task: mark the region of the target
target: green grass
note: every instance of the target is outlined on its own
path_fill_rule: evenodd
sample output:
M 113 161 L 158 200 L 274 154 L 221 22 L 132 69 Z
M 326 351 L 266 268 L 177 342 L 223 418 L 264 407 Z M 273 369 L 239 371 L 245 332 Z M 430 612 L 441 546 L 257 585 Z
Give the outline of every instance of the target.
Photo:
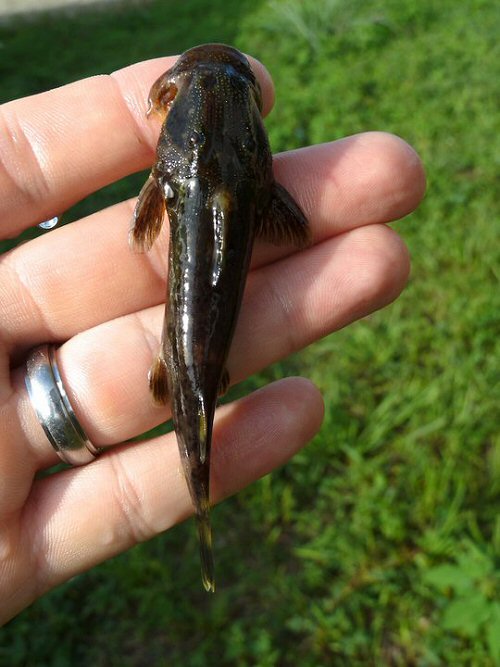
M 220 588 L 214 597 L 200 592 L 197 545 L 190 522 L 77 578 L 40 600 L 1 631 L 0 665 L 234 665 L 241 667 L 389 665 L 493 667 L 500 664 L 500 439 L 497 425 L 499 396 L 499 184 L 498 82 L 500 78 L 499 14 L 494 2 L 432 0 L 240 2 L 156 3 L 118 15 L 101 13 L 0 29 L 2 98 L 7 99 L 156 55 L 176 52 L 209 39 L 231 42 L 262 59 L 274 76 L 278 102 L 268 122 L 273 148 L 279 150 L 370 129 L 391 130 L 413 143 L 424 159 L 429 177 L 428 196 L 416 214 L 396 225 L 411 249 L 414 270 L 407 291 L 389 308 L 331 336 L 237 388 L 236 395 L 280 376 L 300 372 L 316 380 L 326 399 L 326 418 L 321 434 L 288 465 L 215 509 L 214 516 Z M 128 180 L 75 206 L 73 218 L 138 191 Z

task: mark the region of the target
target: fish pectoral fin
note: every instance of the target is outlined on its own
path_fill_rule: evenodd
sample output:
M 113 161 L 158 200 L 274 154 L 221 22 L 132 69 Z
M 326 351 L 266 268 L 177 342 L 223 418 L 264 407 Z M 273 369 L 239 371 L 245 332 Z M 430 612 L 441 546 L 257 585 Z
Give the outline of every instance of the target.
M 223 396 L 227 391 L 229 387 L 230 383 L 230 376 L 228 371 L 225 367 L 222 373 L 219 385 L 219 396 Z
M 158 355 L 150 369 L 148 377 L 149 383 L 149 388 L 155 403 L 159 405 L 165 405 L 168 401 L 169 396 L 168 387 L 168 374 L 166 362 L 161 355 Z
M 141 190 L 134 210 L 132 226 L 129 233 L 129 243 L 133 250 L 140 252 L 149 251 L 160 232 L 162 226 L 165 213 L 165 203 L 164 194 L 155 177 L 151 174 Z
M 311 244 L 311 234 L 307 219 L 297 203 L 284 187 L 275 182 L 272 188 L 271 198 L 267 208 L 258 224 L 256 233 L 258 237 L 277 245 L 291 244 L 301 248 Z

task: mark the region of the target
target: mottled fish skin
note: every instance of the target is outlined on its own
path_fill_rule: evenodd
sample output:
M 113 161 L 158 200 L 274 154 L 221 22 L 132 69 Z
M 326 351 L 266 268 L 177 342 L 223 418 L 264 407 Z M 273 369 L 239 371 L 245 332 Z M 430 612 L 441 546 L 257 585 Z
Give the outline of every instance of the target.
M 130 236 L 131 246 L 139 250 L 149 250 L 160 231 L 166 209 L 170 224 L 168 295 L 160 352 L 150 371 L 150 387 L 155 401 L 163 404 L 170 401 L 174 425 L 186 478 L 198 521 L 203 583 L 208 591 L 215 589 L 209 513 L 209 486 L 212 427 L 217 399 L 229 382 L 226 363 L 241 303 L 255 236 L 301 246 L 309 244 L 309 229 L 303 213 L 285 189 L 275 183 L 272 170 L 272 156 L 261 116 L 262 102 L 260 87 L 245 56 L 232 47 L 220 44 L 206 44 L 186 51 L 171 68 L 154 83 L 149 96 L 149 111 L 161 115 L 163 122 L 151 175 L 139 195 Z

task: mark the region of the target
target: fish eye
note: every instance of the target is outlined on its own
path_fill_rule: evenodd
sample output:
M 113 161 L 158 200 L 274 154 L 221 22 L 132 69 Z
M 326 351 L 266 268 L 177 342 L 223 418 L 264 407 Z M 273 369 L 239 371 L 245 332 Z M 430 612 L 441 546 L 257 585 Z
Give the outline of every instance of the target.
M 199 147 L 203 145 L 205 141 L 205 136 L 203 132 L 194 130 L 191 134 L 188 141 L 190 145 L 194 148 L 195 148 Z

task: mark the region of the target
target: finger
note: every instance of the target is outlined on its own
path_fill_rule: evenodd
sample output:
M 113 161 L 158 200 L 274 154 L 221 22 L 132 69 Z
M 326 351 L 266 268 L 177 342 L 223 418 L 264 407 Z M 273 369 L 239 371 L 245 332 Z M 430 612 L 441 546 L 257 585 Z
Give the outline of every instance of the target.
M 274 163 L 277 180 L 286 184 L 294 195 L 299 198 L 304 211 L 315 219 L 314 232 L 315 241 L 367 224 L 391 222 L 405 216 L 417 207 L 424 195 L 426 184 L 425 173 L 419 156 L 411 146 L 397 136 L 383 132 L 365 132 L 330 143 L 320 144 L 311 148 L 303 148 L 276 156 Z
M 4 318 L 4 338 L 12 352 L 16 346 L 23 350 L 42 342 L 64 340 L 99 323 L 161 303 L 165 298 L 165 278 L 167 274 L 168 234 L 162 234 L 150 254 L 144 255 L 131 252 L 126 240 L 133 203 L 127 202 L 55 231 L 18 248 L 4 258 L 0 266 L 0 301 Z M 421 165 L 413 150 L 403 141 L 391 135 L 372 133 L 281 155 L 277 163 L 281 183 L 294 192 L 305 211 L 317 242 L 358 226 L 394 219 L 410 212 L 419 202 L 425 187 L 425 179 Z M 282 249 L 259 245 L 253 266 L 262 265 L 290 252 L 290 248 Z
M 406 249 L 396 234 L 383 224 L 357 229 L 253 272 L 249 280 L 229 357 L 228 368 L 231 380 L 235 382 L 323 336 L 385 305 L 397 296 L 406 282 L 409 266 Z M 136 436 L 168 418 L 168 410 L 153 406 L 149 392 L 147 378 L 149 367 L 158 350 L 164 307 L 160 306 L 98 326 L 71 339 L 59 351 L 59 365 L 65 387 L 77 416 L 92 442 L 102 446 L 111 445 Z M 28 463 L 42 469 L 57 459 L 31 409 L 19 373 L 16 412 L 23 415 L 26 451 L 21 457 Z M 6 450 L 5 456 L 20 456 L 19 444 L 15 452 Z
M 141 541 L 147 540 L 187 517 L 192 511 L 173 433 L 142 444 L 120 448 L 81 469 L 72 469 L 36 482 L 23 514 L 23 537 L 20 552 L 31 556 L 20 575 L 21 585 L 11 579 L 11 587 L 17 586 L 17 607 L 8 610 L 13 615 L 46 590 Z M 216 502 L 242 488 L 286 461 L 316 433 L 324 416 L 321 395 L 311 383 L 301 378 L 293 378 L 275 383 L 239 401 L 218 410 L 215 422 L 211 472 L 212 501 Z M 171 554 L 173 568 L 176 554 Z
M 152 163 L 159 125 L 146 120 L 147 99 L 151 83 L 175 62 L 176 57 L 167 57 L 136 64 L 109 75 L 97 76 L 40 94 L 4 104 L 0 108 L 0 202 L 1 237 L 13 237 L 25 228 L 52 217 L 94 191 L 127 175 L 145 168 Z M 266 113 L 272 104 L 273 88 L 269 74 L 258 61 L 251 60 L 262 86 Z

